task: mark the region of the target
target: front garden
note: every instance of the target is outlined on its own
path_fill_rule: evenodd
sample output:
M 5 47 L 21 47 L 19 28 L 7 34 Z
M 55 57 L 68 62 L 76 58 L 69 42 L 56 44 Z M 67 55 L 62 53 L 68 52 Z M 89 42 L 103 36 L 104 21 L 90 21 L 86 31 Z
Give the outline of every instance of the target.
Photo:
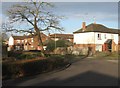
M 41 56 L 40 52 L 34 52 L 28 51 L 30 52 L 23 52 L 20 51 L 16 52 L 8 52 L 8 56 L 9 56 L 8 58 L 4 58 L 3 62 L 2 63 L 2 76 L 3 78 L 1 79 L 9 79 L 23 77 L 39 74 L 52 71 L 64 68 L 68 65 L 75 61 L 76 61 L 84 57 L 85 56 L 78 56 L 72 55 L 68 54 L 70 55 L 49 54 L 44 54 L 46 55 L 45 57 L 41 57 Z
M 120 57 L 120 53 L 118 52 L 97 52 L 93 55 L 94 59 L 103 59 L 114 60 L 118 60 Z

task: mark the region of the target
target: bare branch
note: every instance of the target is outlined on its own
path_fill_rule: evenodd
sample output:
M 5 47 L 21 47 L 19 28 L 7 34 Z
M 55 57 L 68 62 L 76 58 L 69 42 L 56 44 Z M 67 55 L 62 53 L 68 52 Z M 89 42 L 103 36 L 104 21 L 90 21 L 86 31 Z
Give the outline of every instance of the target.
M 27 26 L 31 28 L 29 29 L 24 29 L 25 26 L 24 25 L 22 30 L 20 29 L 16 29 L 12 28 L 7 31 L 23 32 L 26 33 L 37 34 L 39 39 L 38 40 L 41 45 L 42 43 L 41 34 L 41 30 L 42 32 L 44 31 L 48 31 L 48 32 L 52 30 L 64 31 L 62 27 L 58 26 L 61 24 L 59 24 L 61 17 L 55 15 L 48 11 L 47 8 L 52 7 L 54 6 L 50 3 L 44 2 L 36 2 L 32 0 L 31 1 L 33 2 L 27 2 L 29 3 L 19 5 L 19 4 L 13 6 L 8 12 L 9 17 L 11 21 L 11 23 L 17 22 L 21 21 L 19 22 L 22 22 L 22 24 L 26 24 L 27 23 L 32 24 L 29 26 Z M 20 24 L 19 26 L 21 26 Z M 34 32 L 33 30 L 34 28 Z M 32 29 L 31 27 L 32 26 Z
M 34 25 L 25 15 L 21 14 L 22 18 L 26 19 L 30 24 L 34 26 Z

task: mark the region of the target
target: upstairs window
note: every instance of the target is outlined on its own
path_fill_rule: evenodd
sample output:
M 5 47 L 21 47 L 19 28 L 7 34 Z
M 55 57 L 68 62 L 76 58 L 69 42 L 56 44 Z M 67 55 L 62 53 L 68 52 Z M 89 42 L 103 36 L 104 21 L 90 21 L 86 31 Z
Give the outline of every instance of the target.
M 111 38 L 114 39 L 114 35 L 112 34 L 111 33 Z
M 98 34 L 97 38 L 98 36 L 98 40 L 101 40 L 101 34 Z
M 27 43 L 27 39 L 25 39 L 25 43 Z
M 23 44 L 24 42 L 24 40 L 20 40 L 22 41 Z
M 17 40 L 17 43 L 20 43 L 20 40 Z
M 106 34 L 104 34 L 104 38 L 106 39 Z

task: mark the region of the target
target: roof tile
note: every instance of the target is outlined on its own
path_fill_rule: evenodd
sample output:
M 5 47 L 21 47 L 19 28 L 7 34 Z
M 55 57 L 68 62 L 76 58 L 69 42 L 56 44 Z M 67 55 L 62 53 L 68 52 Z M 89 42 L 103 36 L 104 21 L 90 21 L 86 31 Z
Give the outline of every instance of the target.
M 99 24 L 92 24 L 94 23 L 91 24 L 85 27 L 87 28 L 83 31 L 83 29 L 82 28 L 72 33 L 78 33 L 91 32 L 96 32 L 109 33 L 113 33 L 118 34 L 120 31 L 120 30 L 111 28 L 108 28 L 103 25 Z

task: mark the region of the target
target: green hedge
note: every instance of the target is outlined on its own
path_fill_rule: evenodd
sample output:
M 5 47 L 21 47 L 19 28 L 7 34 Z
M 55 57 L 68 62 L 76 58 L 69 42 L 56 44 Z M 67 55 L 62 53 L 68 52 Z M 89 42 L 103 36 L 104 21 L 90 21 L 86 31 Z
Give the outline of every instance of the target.
M 50 57 L 46 59 L 41 60 L 37 60 L 27 61 L 27 60 L 23 62 L 20 61 L 3 63 L 2 66 L 2 73 L 4 78 L 2 79 L 9 78 L 14 78 L 22 76 L 34 75 L 35 74 L 46 72 L 51 71 L 55 69 L 57 69 L 63 67 L 69 63 L 68 60 L 67 60 L 63 57 L 55 56 L 51 56 L 53 57 Z
M 41 57 L 41 52 L 37 52 L 25 51 L 27 52 L 23 51 L 15 51 L 17 52 L 13 51 L 9 51 L 8 53 L 8 57 L 13 57 L 17 59 L 18 60 L 28 59 L 32 59 L 37 57 Z

